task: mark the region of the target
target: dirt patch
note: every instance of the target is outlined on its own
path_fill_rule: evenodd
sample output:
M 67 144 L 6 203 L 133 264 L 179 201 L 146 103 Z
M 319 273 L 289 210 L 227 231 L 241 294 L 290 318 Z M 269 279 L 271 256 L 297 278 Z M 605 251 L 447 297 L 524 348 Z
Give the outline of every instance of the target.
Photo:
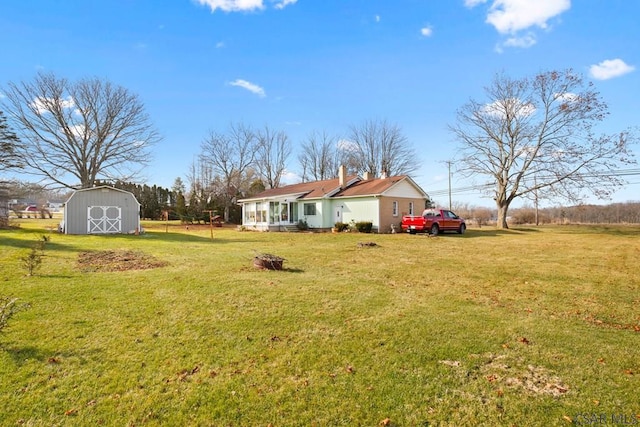
M 82 252 L 78 255 L 77 265 L 79 269 L 84 272 L 94 272 L 138 270 L 151 269 L 166 266 L 167 262 L 161 261 L 152 256 L 139 251 L 123 250 L 110 250 L 106 251 Z

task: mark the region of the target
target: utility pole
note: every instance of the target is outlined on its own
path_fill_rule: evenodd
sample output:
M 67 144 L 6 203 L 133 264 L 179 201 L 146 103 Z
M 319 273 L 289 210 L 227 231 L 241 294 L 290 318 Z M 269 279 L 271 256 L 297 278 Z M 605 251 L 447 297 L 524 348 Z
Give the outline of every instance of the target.
M 448 185 L 449 205 L 449 210 L 452 210 L 452 199 L 451 180 L 451 161 L 447 161 L 448 169 Z
M 539 224 L 539 209 L 538 198 L 537 177 L 535 173 L 534 175 L 534 195 L 535 215 L 535 225 L 538 226 Z

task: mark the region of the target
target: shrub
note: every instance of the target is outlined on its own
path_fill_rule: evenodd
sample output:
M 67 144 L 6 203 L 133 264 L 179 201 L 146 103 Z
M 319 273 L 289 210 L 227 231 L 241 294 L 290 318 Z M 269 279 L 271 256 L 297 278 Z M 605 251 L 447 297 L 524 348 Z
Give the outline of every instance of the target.
M 342 232 L 348 229 L 349 228 L 349 224 L 341 222 L 336 222 L 334 226 L 334 227 L 338 232 Z
M 368 221 L 360 221 L 362 222 L 357 222 L 355 223 L 355 227 L 358 232 L 365 233 L 371 233 L 372 229 L 372 222 Z
M 297 228 L 300 230 L 305 231 L 309 229 L 308 223 L 304 220 L 300 219 L 297 224 Z
M 22 257 L 23 267 L 28 271 L 28 276 L 32 276 L 35 272 L 40 266 L 42 262 L 42 258 L 44 251 L 46 243 L 50 241 L 50 237 L 42 234 L 40 240 L 36 241 L 29 252 Z

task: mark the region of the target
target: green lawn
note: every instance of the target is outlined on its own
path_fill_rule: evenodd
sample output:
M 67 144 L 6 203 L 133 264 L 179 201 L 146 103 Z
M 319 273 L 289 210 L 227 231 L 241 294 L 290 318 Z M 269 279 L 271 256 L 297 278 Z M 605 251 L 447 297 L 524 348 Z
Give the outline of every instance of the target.
M 0 231 L 0 295 L 11 295 L 31 304 L 31 308 L 15 315 L 0 335 L 0 425 L 50 426 L 54 425 L 301 426 L 563 425 L 592 423 L 594 417 L 604 417 L 607 425 L 640 424 L 640 234 L 640 227 L 559 226 L 498 231 L 492 228 L 471 229 L 464 235 L 442 235 L 435 238 L 405 234 L 385 235 L 240 232 L 229 228 L 200 230 L 147 222 L 145 235 L 67 236 L 48 231 L 49 220 L 22 220 L 20 229 Z M 80 252 L 124 249 L 143 253 L 168 264 L 154 269 L 105 272 L 79 269 Z M 43 234 L 49 235 L 41 267 L 29 278 L 20 260 Z M 263 271 L 252 267 L 252 256 L 260 251 L 285 257 L 284 271 Z M 376 247 L 359 247 L 358 242 L 376 242 Z

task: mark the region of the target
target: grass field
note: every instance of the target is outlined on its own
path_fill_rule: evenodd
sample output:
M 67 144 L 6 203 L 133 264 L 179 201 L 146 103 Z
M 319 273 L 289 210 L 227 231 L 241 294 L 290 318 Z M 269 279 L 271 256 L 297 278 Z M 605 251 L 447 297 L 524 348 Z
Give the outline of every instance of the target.
M 555 226 L 497 231 L 492 228 L 472 229 L 462 236 L 335 234 L 241 232 L 231 229 L 198 229 L 147 222 L 145 235 L 67 236 L 46 230 L 51 221 L 21 220 L 20 229 L 0 231 L 0 295 L 11 295 L 32 306 L 14 316 L 0 335 L 0 426 L 143 426 L 339 426 L 457 426 L 594 425 L 640 425 L 640 226 Z M 88 268 L 79 264 L 81 252 L 111 250 L 143 255 L 162 266 L 139 270 L 103 271 L 106 261 Z M 21 260 L 44 234 L 49 236 L 40 268 L 29 278 Z M 270 253 L 286 258 L 283 271 L 258 270 L 251 265 L 254 253 Z M 373 242 L 378 245 L 360 247 L 359 242 Z

